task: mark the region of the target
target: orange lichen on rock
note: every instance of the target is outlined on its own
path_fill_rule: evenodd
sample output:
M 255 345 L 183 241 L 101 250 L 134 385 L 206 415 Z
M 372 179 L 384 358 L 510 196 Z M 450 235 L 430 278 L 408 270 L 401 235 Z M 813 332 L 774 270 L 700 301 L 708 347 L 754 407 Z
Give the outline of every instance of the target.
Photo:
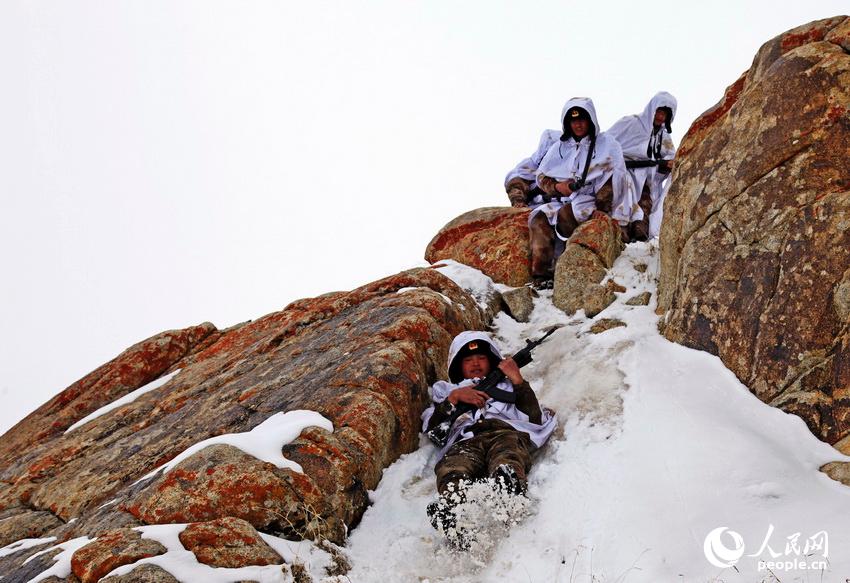
M 71 569 L 74 575 L 83 583 L 95 583 L 115 568 L 125 565 L 134 563 L 139 560 L 165 553 L 168 550 L 156 541 L 142 538 L 140 533 L 131 529 L 120 529 L 102 534 L 94 541 L 77 550 L 72 556 L 71 563 Z
M 769 40 L 759 49 L 750 71 L 729 89 L 723 101 L 694 123 L 679 150 L 674 180 L 666 199 L 660 246 L 661 268 L 657 299 L 659 313 L 665 314 L 664 334 L 668 339 L 718 355 L 727 367 L 761 400 L 801 417 L 815 435 L 831 443 L 850 435 L 850 405 L 835 380 L 848 330 L 830 302 L 850 260 L 850 234 L 845 225 L 850 206 L 845 193 L 850 182 L 850 121 L 847 114 L 850 102 L 846 79 L 850 74 L 850 58 L 837 47 L 850 31 L 850 19 L 842 16 L 809 23 Z
M 261 537 L 250 523 L 234 517 L 225 517 L 213 521 L 191 524 L 179 534 L 180 541 L 186 549 L 192 552 L 198 561 L 213 567 L 226 568 L 236 568 L 253 565 L 263 565 L 282 564 L 283 560 Z
M 427 245 L 425 259 L 431 263 L 450 259 L 478 269 L 496 281 L 514 287 L 523 285 L 530 280 L 530 258 L 528 226 L 528 210 L 508 207 L 491 207 L 474 210 L 457 217 L 442 228 Z
M 784 53 L 809 43 L 822 41 L 845 17 L 836 17 L 818 21 L 796 28 L 781 35 L 781 39 L 780 44 L 782 52 Z
M 697 145 L 701 142 L 705 134 L 721 119 L 729 112 L 746 86 L 747 72 L 744 72 L 736 81 L 725 90 L 723 97 L 717 104 L 702 114 L 693 122 L 685 135 L 677 152 L 677 157 L 681 158 L 685 156 Z

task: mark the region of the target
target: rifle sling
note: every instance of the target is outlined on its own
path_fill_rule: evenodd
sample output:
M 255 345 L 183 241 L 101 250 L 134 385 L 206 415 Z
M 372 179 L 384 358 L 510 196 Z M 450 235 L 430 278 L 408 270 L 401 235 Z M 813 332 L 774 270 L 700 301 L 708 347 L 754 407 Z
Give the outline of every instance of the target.
M 582 186 L 586 183 L 586 179 L 589 172 L 589 168 L 591 163 L 591 160 L 594 154 L 595 150 L 596 135 L 595 130 L 592 136 L 589 149 L 585 164 L 581 178 L 581 182 Z

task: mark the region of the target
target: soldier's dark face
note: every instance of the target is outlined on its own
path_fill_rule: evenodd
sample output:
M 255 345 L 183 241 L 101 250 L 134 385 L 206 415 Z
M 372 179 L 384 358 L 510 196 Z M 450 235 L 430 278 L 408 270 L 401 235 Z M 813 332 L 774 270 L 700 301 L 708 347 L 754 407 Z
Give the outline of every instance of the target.
M 656 109 L 653 123 L 655 127 L 659 127 L 667 121 L 667 112 L 662 108 Z
M 476 378 L 483 378 L 489 373 L 491 368 L 489 359 L 486 355 L 480 354 L 473 354 L 463 358 L 461 362 L 461 371 L 465 379 Z
M 589 121 L 584 118 L 576 118 L 571 120 L 570 121 L 570 125 L 573 135 L 580 139 L 587 135 L 589 130 Z

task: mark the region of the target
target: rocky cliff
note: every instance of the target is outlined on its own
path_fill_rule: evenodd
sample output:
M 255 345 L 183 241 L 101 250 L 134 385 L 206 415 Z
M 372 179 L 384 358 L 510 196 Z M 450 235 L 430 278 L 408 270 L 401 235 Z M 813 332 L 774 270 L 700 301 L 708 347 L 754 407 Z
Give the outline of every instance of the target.
M 672 186 L 666 200 L 661 238 L 662 268 L 659 286 L 659 311 L 664 314 L 664 335 L 671 340 L 716 354 L 761 400 L 801 416 L 815 434 L 832 444 L 850 433 L 850 188 L 850 19 L 842 16 L 810 23 L 787 32 L 762 45 L 750 69 L 728 88 L 720 102 L 696 120 L 681 143 Z
M 444 375 L 449 340 L 462 330 L 483 328 L 480 308 L 471 296 L 434 269 L 415 269 L 352 290 L 294 302 L 281 311 L 224 331 L 207 324 L 160 334 L 134 346 L 63 391 L 4 435 L 0 450 L 0 547 L 25 538 L 54 537 L 59 541 L 98 536 L 98 542 L 75 552 L 74 575 L 91 582 L 122 563 L 109 560 L 91 574 L 86 556 L 121 555 L 127 563 L 160 552 L 153 544 L 139 550 L 139 535 L 127 527 L 176 523 L 204 523 L 230 517 L 241 521 L 242 529 L 340 542 L 368 505 L 367 491 L 376 487 L 385 466 L 418 446 L 419 416 L 428 398 L 427 386 Z M 136 481 L 196 443 L 218 435 L 249 432 L 275 413 L 303 409 L 317 412 L 333 423 L 333 432 L 310 426 L 283 448 L 284 457 L 299 464 L 303 471 L 281 468 L 225 443 L 208 447 L 188 457 L 169 472 Z M 161 376 L 178 371 L 166 384 L 76 428 L 72 425 L 102 406 Z M 48 563 L 55 553 L 21 567 L 17 553 L 0 559 L 0 570 L 9 581 L 26 580 Z M 246 537 L 219 533 L 224 548 Z

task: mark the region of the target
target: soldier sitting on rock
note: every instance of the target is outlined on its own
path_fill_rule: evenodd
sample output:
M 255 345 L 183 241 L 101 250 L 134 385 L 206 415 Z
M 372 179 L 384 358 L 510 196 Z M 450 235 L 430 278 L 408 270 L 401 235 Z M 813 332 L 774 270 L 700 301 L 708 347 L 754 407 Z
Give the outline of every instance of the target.
M 677 101 L 671 94 L 663 91 L 656 94 L 647 105 L 641 114 L 626 116 L 617 121 L 606 133 L 612 135 L 621 145 L 629 173 L 634 185 L 634 192 L 640 194 L 638 204 L 630 220 L 629 233 L 631 240 L 644 241 L 657 234 L 666 182 L 674 163 L 675 149 L 671 135 L 671 125 L 677 109 Z M 649 224 L 652 215 L 654 224 Z
M 474 480 L 491 479 L 491 484 L 501 492 L 523 496 L 527 488 L 527 473 L 530 468 L 532 451 L 546 442 L 556 426 L 556 420 L 551 410 L 541 408 L 532 387 L 524 380 L 516 363 L 512 358 L 503 359 L 487 333 L 468 331 L 458 335 L 450 345 L 448 361 L 449 381 L 439 381 L 431 387 L 433 404 L 422 413 L 423 431 L 429 431 L 450 418 L 456 407 L 463 402 L 473 405 L 474 409 L 458 417 L 450 428 L 446 444 L 440 452 L 441 458 L 435 467 L 439 499 L 427 507 L 432 525 L 446 534 L 454 530 L 454 508 L 465 501 L 465 492 Z M 474 387 L 497 366 L 508 377 L 497 385 L 499 389 L 517 394 L 515 403 L 497 401 Z
M 615 139 L 604 132 L 600 132 L 594 105 L 589 98 L 573 98 L 566 103 L 562 112 L 562 136 L 548 148 L 539 165 L 536 176 L 537 185 L 548 197 L 548 202 L 534 208 L 529 216 L 529 225 L 532 260 L 532 275 L 536 287 L 550 287 L 554 268 L 556 240 L 566 241 L 578 225 L 587 220 L 598 210 L 610 215 L 625 227 L 630 219 L 636 200 L 625 166 L 621 147 Z

